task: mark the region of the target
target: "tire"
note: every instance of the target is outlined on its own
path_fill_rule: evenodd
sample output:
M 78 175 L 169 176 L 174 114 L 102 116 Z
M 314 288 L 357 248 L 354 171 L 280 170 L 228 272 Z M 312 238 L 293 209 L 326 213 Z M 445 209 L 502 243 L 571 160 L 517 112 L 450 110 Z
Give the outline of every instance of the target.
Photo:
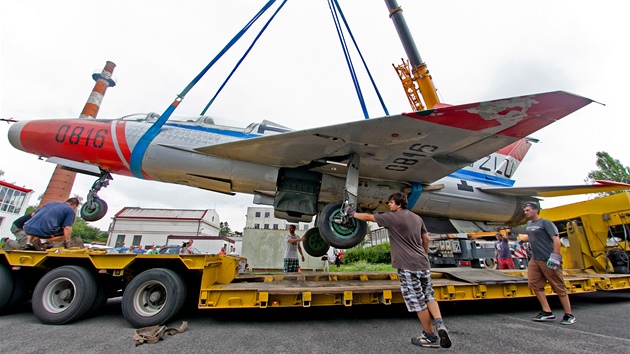
M 131 325 L 137 328 L 164 324 L 179 313 L 186 300 L 186 286 L 181 277 L 175 272 L 169 269 L 163 268 L 156 268 L 144 271 L 134 278 L 133 278 L 124 291 L 122 301 L 122 311 L 124 316 Z
M 32 306 L 34 315 L 44 324 L 56 324 L 58 325 L 70 323 L 77 320 L 87 313 L 94 303 L 97 292 L 97 284 L 95 278 L 87 269 L 77 266 L 64 266 L 52 270 L 43 276 L 35 287 L 32 300 Z
M 483 264 L 484 263 L 486 269 L 493 270 L 494 270 L 498 269 L 498 265 L 497 261 L 493 258 L 487 258 L 483 260 Z
M 320 234 L 327 244 L 336 248 L 347 249 L 356 246 L 364 239 L 367 229 L 367 222 L 351 218 L 349 223 L 345 225 L 340 224 L 334 221 L 334 219 L 339 219 L 342 213 L 341 208 L 342 202 L 335 202 L 327 205 L 322 211 L 318 219 L 318 226 Z
M 30 299 L 29 294 L 32 289 L 32 280 L 26 277 L 28 275 L 24 275 L 23 271 L 12 271 L 13 283 L 13 290 L 10 298 L 6 306 L 6 311 L 12 312 L 21 308 L 21 305 L 25 303 Z
M 110 288 L 109 279 L 104 276 L 100 276 L 96 278 L 97 288 L 97 293 L 94 302 L 84 317 L 91 317 L 93 316 L 103 309 L 107 302 L 109 298 Z
M 93 202 L 86 202 L 81 208 L 80 214 L 82 219 L 89 222 L 96 221 L 100 220 L 106 215 L 108 207 L 106 202 L 99 198 L 94 198 Z
M 10 269 L 6 266 L 0 264 L 0 312 L 4 311 L 7 308 L 13 292 L 14 284 L 13 277 Z
M 327 253 L 330 247 L 324 240 L 321 236 L 318 228 L 316 227 L 308 230 L 304 235 L 306 239 L 303 243 L 304 250 L 311 256 L 316 257 L 320 257 Z

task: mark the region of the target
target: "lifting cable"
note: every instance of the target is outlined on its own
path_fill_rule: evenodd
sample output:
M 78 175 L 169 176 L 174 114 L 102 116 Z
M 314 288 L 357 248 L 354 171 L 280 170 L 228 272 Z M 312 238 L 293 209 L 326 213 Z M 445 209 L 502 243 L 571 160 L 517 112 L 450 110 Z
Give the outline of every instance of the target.
M 220 58 L 231 48 L 233 44 L 239 40 L 243 35 L 252 25 L 276 0 L 269 0 L 263 7 L 247 24 L 242 30 L 238 32 L 226 46 L 215 57 L 186 87 L 176 98 L 159 118 L 142 136 L 136 144 L 131 154 L 129 164 L 130 170 L 134 177 L 143 179 L 147 179 L 142 170 L 142 161 L 147 149 L 151 142 L 158 134 L 163 126 L 187 94 L 216 62 Z
M 328 0 L 329 6 L 337 31 L 350 73 L 364 114 L 365 119 L 369 119 L 369 117 L 364 99 L 352 60 L 349 54 L 347 44 L 340 25 L 339 16 L 340 15 L 343 22 L 362 62 L 383 109 L 386 115 L 390 115 L 389 114 L 379 90 L 378 89 L 370 71 L 359 48 L 346 19 L 337 0 Z
M 285 4 L 286 4 L 287 0 L 284 0 L 280 6 L 276 10 L 259 32 L 251 44 L 237 63 L 228 76 L 222 84 L 218 90 L 202 111 L 201 114 L 203 116 L 219 94 L 225 86 L 234 73 L 249 53 L 257 41 L 268 26 Z

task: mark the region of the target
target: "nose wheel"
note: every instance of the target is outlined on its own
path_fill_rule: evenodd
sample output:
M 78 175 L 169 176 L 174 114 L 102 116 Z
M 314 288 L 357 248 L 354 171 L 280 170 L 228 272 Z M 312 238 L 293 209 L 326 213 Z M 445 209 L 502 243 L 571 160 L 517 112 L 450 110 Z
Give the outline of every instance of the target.
M 80 213 L 83 220 L 91 222 L 93 221 L 97 221 L 101 219 L 106 215 L 108 208 L 107 203 L 103 200 L 99 198 L 93 198 L 92 201 L 88 201 L 84 203 L 81 209 Z
M 103 171 L 97 181 L 93 185 L 88 194 L 87 200 L 81 208 L 80 213 L 82 219 L 89 222 L 101 220 L 106 215 L 108 207 L 106 202 L 98 197 L 98 192 L 102 188 L 108 186 L 110 180 L 114 180 L 109 172 Z

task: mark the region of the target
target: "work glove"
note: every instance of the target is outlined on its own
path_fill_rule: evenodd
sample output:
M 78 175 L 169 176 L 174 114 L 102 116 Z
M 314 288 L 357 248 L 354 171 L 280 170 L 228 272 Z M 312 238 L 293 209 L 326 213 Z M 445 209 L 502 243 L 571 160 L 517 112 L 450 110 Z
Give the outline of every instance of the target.
M 549 268 L 554 270 L 557 269 L 561 266 L 562 262 L 562 257 L 560 254 L 556 253 L 551 253 L 550 257 L 547 262 L 548 269 Z
M 355 210 L 351 207 L 353 206 L 348 205 L 345 209 L 345 212 L 348 217 L 353 218 L 355 213 Z

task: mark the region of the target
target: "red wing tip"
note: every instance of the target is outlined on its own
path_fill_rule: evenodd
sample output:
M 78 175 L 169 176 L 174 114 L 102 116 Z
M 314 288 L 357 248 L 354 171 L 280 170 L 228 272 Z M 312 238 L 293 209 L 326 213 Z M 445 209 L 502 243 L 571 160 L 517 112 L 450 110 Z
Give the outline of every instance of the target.
M 596 180 L 595 183 L 599 185 L 616 186 L 625 186 L 630 188 L 630 184 L 626 183 L 613 181 L 603 180 Z

